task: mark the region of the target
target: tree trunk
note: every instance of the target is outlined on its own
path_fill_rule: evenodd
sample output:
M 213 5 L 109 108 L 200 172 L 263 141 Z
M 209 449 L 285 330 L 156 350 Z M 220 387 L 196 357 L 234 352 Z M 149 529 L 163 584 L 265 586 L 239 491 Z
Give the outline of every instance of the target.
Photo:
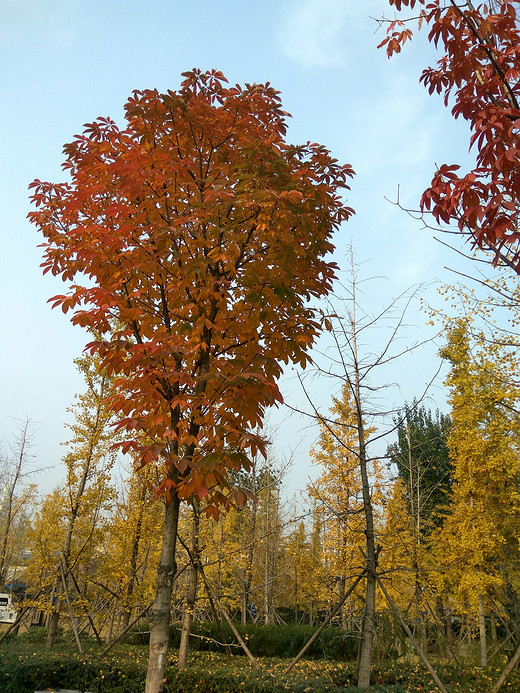
M 496 619 L 496 617 L 495 612 L 491 612 L 491 638 L 493 642 L 496 642 L 497 640 Z
M 357 350 L 354 340 L 354 354 L 356 361 L 355 377 L 356 407 L 359 451 L 359 460 L 365 518 L 366 554 L 366 596 L 358 674 L 358 688 L 362 690 L 369 688 L 372 658 L 372 652 L 375 629 L 376 583 L 377 557 L 375 543 L 375 536 L 372 501 L 368 475 L 368 463 L 365 442 L 365 435 L 359 383 L 359 372 L 357 366 Z
M 356 288 L 353 270 L 352 299 L 352 310 L 349 316 L 350 328 L 350 345 L 353 372 L 352 376 L 345 373 L 354 397 L 359 464 L 365 520 L 366 554 L 366 593 L 365 606 L 360 647 L 358 654 L 358 688 L 363 690 L 370 688 L 370 680 L 372 657 L 372 651 L 375 628 L 375 621 L 377 553 L 376 552 L 373 507 L 369 482 L 368 460 L 365 429 L 363 400 L 361 394 L 361 367 L 358 355 L 356 313 Z
M 186 668 L 189 648 L 189 641 L 194 613 L 194 607 L 196 599 L 198 580 L 198 570 L 197 566 L 190 565 L 189 569 L 189 578 L 187 594 L 183 618 L 180 642 L 179 650 L 178 663 L 178 668 Z
M 363 628 L 360 652 L 358 674 L 358 689 L 363 690 L 370 688 L 370 680 L 372 657 L 372 651 L 375 628 L 375 605 L 376 577 L 375 568 L 367 572 L 366 581 L 366 599 L 363 623 Z M 371 561 L 366 561 L 369 565 Z
M 46 624 L 47 628 L 46 649 L 52 649 L 56 636 L 59 619 L 59 615 L 61 596 L 61 584 L 58 579 L 54 585 L 50 599 L 50 603 L 55 606 L 56 612 L 53 611 L 48 614 Z
M 414 593 L 415 613 L 415 620 L 416 622 L 414 630 L 414 635 L 424 650 L 426 646 L 426 639 L 425 624 L 421 608 L 421 601 L 422 599 L 419 572 L 416 565 Z
M 348 617 L 346 608 L 345 603 L 342 608 L 340 613 L 341 619 L 341 630 L 345 633 L 348 629 Z M 344 597 L 346 589 L 346 577 L 344 575 L 340 580 L 339 587 L 340 587 L 339 591 L 340 601 Z
M 123 612 L 120 622 L 120 629 L 123 630 L 127 627 L 129 622 L 130 622 L 131 613 L 130 608 L 127 607 Z
M 135 528 L 132 540 L 132 550 L 130 564 L 130 578 L 127 586 L 124 604 L 124 610 L 122 622 L 122 630 L 126 629 L 130 621 L 132 609 L 132 599 L 136 584 L 139 551 L 140 547 L 142 532 L 142 525 L 145 506 L 145 502 L 147 490 L 147 484 L 143 481 L 139 500 L 139 511 Z
M 253 563 L 255 547 L 257 512 L 257 502 L 255 501 L 252 505 L 251 532 L 249 540 L 249 546 L 247 556 L 247 564 L 244 573 L 243 587 L 242 604 L 242 615 L 241 619 L 242 625 L 246 625 L 248 616 L 249 606 L 251 599 L 251 588 L 253 576 Z M 256 482 L 253 483 L 253 492 L 256 493 Z
M 175 554 L 180 503 L 178 496 L 174 493 L 170 503 L 165 504 L 163 539 L 160 559 L 157 571 L 157 577 L 155 598 L 150 617 L 150 640 L 148 666 L 145 693 L 161 693 L 163 686 L 163 679 L 168 647 L 170 614 L 170 605 L 176 568 Z
M 372 505 L 368 477 L 364 440 L 360 446 L 360 462 L 366 523 L 366 558 L 367 562 L 366 587 L 366 596 L 358 674 L 358 688 L 362 690 L 369 688 L 372 657 L 372 651 L 375 627 L 376 581 L 377 558 L 376 554 Z
M 479 629 L 480 651 L 480 667 L 487 667 L 487 649 L 486 628 L 485 615 L 484 600 L 482 594 L 479 597 Z
M 54 646 L 55 640 L 57 633 L 58 624 L 59 620 L 59 610 L 50 614 L 47 636 L 46 641 L 46 649 L 50 649 Z M 61 595 L 59 595 L 57 605 L 57 609 L 59 609 L 59 599 L 61 599 Z
M 299 597 L 298 590 L 299 585 L 298 584 L 298 572 L 296 564 L 294 567 L 294 623 L 297 627 L 298 623 L 299 602 L 298 597 Z
M 437 635 L 437 645 L 439 646 L 442 644 L 444 637 L 448 635 L 446 628 L 446 621 L 444 605 L 442 597 L 437 594 L 435 604 L 436 627 Z
M 200 512 L 197 501 L 193 501 L 193 515 L 191 557 L 193 562 L 190 562 L 188 570 L 188 586 L 183 617 L 178 660 L 178 668 L 186 668 L 189 648 L 189 639 L 193 620 L 198 584 L 198 569 L 200 558 L 199 541 Z
M 113 633 L 114 622 L 115 618 L 115 611 L 113 611 L 110 618 L 107 632 L 105 640 L 108 645 L 111 642 Z
M 264 583 L 263 587 L 264 607 L 264 621 L 265 625 L 272 625 L 274 621 L 272 610 L 272 592 L 273 586 L 270 544 L 271 522 L 271 483 L 269 480 L 266 510 L 266 536 L 264 542 Z

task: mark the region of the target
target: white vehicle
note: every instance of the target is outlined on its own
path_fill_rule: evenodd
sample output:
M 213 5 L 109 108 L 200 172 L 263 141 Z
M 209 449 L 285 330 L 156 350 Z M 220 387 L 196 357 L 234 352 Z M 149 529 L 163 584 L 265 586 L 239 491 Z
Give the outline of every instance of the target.
M 11 595 L 4 593 L 0 593 L 0 623 L 14 623 L 17 616 L 17 612 L 14 606 L 13 601 Z

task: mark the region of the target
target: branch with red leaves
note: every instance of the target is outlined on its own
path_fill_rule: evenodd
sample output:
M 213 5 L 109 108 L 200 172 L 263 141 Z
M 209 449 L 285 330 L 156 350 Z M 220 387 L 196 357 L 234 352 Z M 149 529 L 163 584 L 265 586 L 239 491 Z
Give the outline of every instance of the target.
M 520 208 L 520 36 L 518 11 L 520 3 L 501 0 L 483 2 L 475 7 L 471 2 L 410 0 L 388 0 L 398 12 L 420 6 L 419 28 L 422 22 L 428 27 L 428 40 L 441 50 L 441 56 L 436 65 L 423 70 L 421 81 L 431 93 L 443 94 L 445 105 L 450 105 L 455 118 L 463 117 L 469 124 L 471 133 L 468 145 L 476 154 L 476 166 L 464 175 L 457 173 L 459 166 L 443 164 L 435 174 L 421 201 L 422 209 L 431 211 L 437 222 L 456 223 L 460 231 L 470 235 L 478 247 L 491 247 L 498 258 L 520 273 L 520 257 L 518 215 Z M 403 19 L 389 22 L 387 36 L 380 46 L 386 46 L 388 56 L 400 51 L 403 44 L 411 38 L 411 29 L 402 29 Z

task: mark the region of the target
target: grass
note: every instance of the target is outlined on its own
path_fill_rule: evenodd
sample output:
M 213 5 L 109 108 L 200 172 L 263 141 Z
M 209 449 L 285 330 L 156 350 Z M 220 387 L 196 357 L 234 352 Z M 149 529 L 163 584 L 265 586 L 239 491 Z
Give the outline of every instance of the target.
M 121 645 L 104 658 L 100 658 L 100 648 L 96 643 L 84 642 L 85 653 L 79 656 L 71 643 L 60 642 L 52 652 L 47 652 L 39 634 L 30 632 L 26 635 L 11 638 L 0 645 L 0 680 L 4 681 L 2 693 L 33 693 L 36 689 L 73 688 L 100 693 L 143 693 L 148 652 L 146 647 L 134 645 Z M 271 657 L 260 658 L 261 672 L 254 671 L 244 657 L 228 656 L 214 652 L 195 652 L 191 654 L 189 666 L 184 672 L 177 669 L 177 654 L 173 652 L 169 655 L 165 678 L 165 693 L 185 693 L 189 691 L 208 693 L 352 693 L 356 692 L 354 664 L 323 659 L 304 660 L 287 676 L 283 672 L 289 660 Z M 407 664 L 396 660 L 374 664 L 372 674 L 372 692 L 412 693 L 418 691 L 429 693 L 437 690 L 424 668 L 417 664 Z M 485 668 L 438 665 L 438 672 L 450 693 L 488 693 L 499 674 L 499 667 Z M 520 691 L 520 672 L 515 672 L 503 690 L 511 693 Z

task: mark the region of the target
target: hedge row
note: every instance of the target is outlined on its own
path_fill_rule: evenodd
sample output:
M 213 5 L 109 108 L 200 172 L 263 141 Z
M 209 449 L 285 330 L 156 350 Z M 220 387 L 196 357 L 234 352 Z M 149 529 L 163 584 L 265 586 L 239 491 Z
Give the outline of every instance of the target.
M 0 646 L 0 690 L 4 693 L 32 693 L 36 690 L 55 688 L 69 688 L 100 693 L 143 693 L 148 652 L 145 646 L 120 645 L 105 658 L 99 658 L 100 646 L 91 642 L 84 642 L 86 653 L 79 656 L 67 637 L 51 653 L 44 648 L 44 629 L 38 629 L 16 637 L 11 637 Z M 338 693 L 354 693 L 356 689 L 355 663 L 326 660 L 302 660 L 289 675 L 283 674 L 288 661 L 276 658 L 260 660 L 262 671 L 253 670 L 244 656 L 231 658 L 214 652 L 200 652 L 191 654 L 189 669 L 179 671 L 176 667 L 176 655 L 173 646 L 166 671 L 165 693 L 181 693 L 200 691 L 206 693 Z M 436 687 L 422 665 L 388 661 L 372 666 L 372 691 L 383 691 L 387 693 L 434 692 Z M 500 665 L 485 668 L 452 665 L 448 666 L 435 665 L 449 692 L 488 693 L 500 670 Z M 520 691 L 520 672 L 515 670 L 503 690 L 511 693 Z
M 146 672 L 145 663 L 138 666 L 128 663 L 105 662 L 90 656 L 81 657 L 73 654 L 50 655 L 42 654 L 25 660 L 17 657 L 6 660 L 0 657 L 2 673 L 2 693 L 32 693 L 36 690 L 62 688 L 69 688 L 96 693 L 143 693 Z M 336 685 L 328 676 L 317 673 L 310 675 L 296 673 L 288 677 L 279 672 L 256 671 L 246 666 L 233 666 L 225 662 L 221 661 L 194 665 L 180 672 L 175 666 L 166 667 L 164 693 L 182 693 L 199 691 L 206 693 L 307 693 L 311 690 L 315 693 L 346 693 L 357 689 L 353 686 Z
M 181 672 L 172 666 L 166 668 L 164 693 L 181 693 L 200 691 L 206 693 L 333 693 L 356 693 L 354 669 L 353 664 L 335 665 L 328 663 L 305 663 L 287 678 L 279 668 L 258 672 L 246 666 L 233 666 L 220 656 L 199 655 L 200 660 Z M 135 666 L 128 662 L 123 663 L 102 661 L 91 655 L 81 657 L 71 654 L 54 655 L 43 653 L 26 658 L 16 657 L 5 658 L 5 651 L 0 656 L 2 693 L 32 693 L 36 690 L 50 688 L 72 688 L 99 693 L 142 693 L 145 679 L 145 662 Z M 371 692 L 408 693 L 421 690 L 425 693 L 433 693 L 436 689 L 428 674 L 421 666 L 395 664 L 373 667 Z M 449 691 L 473 693 L 488 693 L 499 672 L 495 669 L 480 670 L 476 668 L 439 667 L 439 672 Z M 516 673 L 503 690 L 511 692 L 519 690 L 520 678 Z
M 316 629 L 308 625 L 294 625 L 270 626 L 254 624 L 235 625 L 254 657 L 269 657 L 294 658 L 311 638 Z M 192 651 L 208 651 L 243 655 L 244 653 L 227 623 L 220 624 L 213 622 L 194 622 L 189 646 Z M 310 659 L 355 660 L 357 655 L 358 640 L 335 627 L 328 627 L 323 630 L 318 638 L 305 653 L 305 657 Z M 136 631 L 127 637 L 128 643 L 144 645 L 148 643 L 148 633 Z M 180 626 L 172 625 L 170 632 L 170 646 L 172 650 L 178 648 L 180 640 Z
M 282 670 L 257 672 L 245 666 L 235 666 L 216 660 L 198 663 L 181 672 L 174 667 L 166 668 L 164 693 L 181 693 L 200 691 L 204 693 L 329 693 L 356 693 L 355 677 L 352 665 L 332 666 L 323 663 L 323 668 L 314 664 L 312 668 L 304 666 L 289 677 L 283 675 Z M 145 679 L 145 665 L 136 666 L 102 662 L 94 658 L 63 655 L 50 657 L 42 654 L 41 658 L 33 658 L 29 661 L 11 661 L 8 666 L 2 666 L 2 693 L 32 693 L 36 690 L 50 688 L 72 688 L 99 693 L 142 693 Z M 394 664 L 392 667 L 373 667 L 371 692 L 408 693 L 418 691 L 425 693 L 439 693 L 423 667 Z M 488 693 L 497 675 L 497 670 L 468 669 L 453 667 L 440 667 L 439 672 L 449 691 L 473 693 Z M 519 691 L 520 676 L 516 675 L 505 687 L 503 691 Z

